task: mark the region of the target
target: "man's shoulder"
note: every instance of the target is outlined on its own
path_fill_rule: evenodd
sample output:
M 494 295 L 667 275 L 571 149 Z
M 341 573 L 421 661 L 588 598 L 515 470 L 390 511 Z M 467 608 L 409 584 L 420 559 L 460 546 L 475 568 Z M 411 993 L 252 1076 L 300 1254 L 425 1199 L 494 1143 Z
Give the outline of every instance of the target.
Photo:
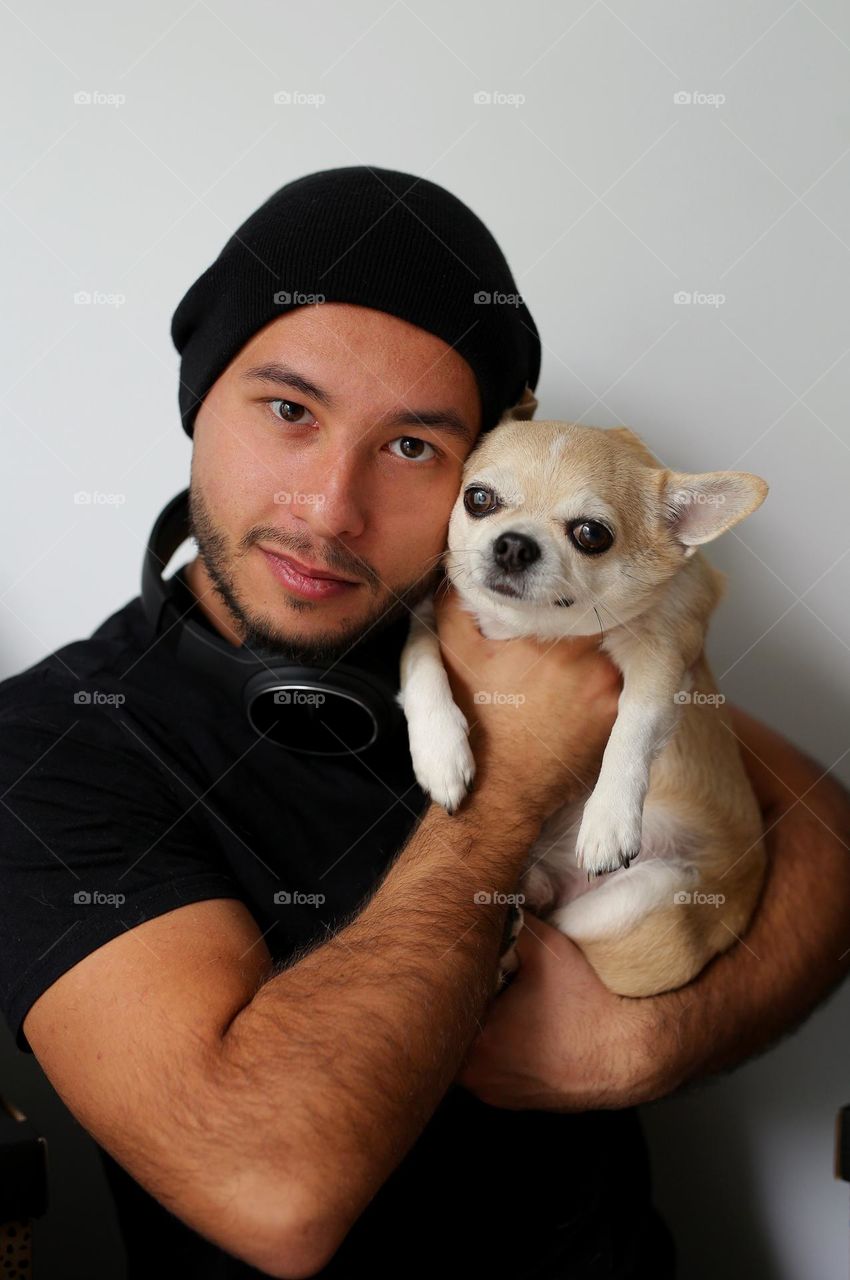
M 144 785 L 160 788 L 163 778 L 179 792 L 203 790 L 209 779 L 202 746 L 213 726 L 220 731 L 222 718 L 203 679 L 178 664 L 173 644 L 155 634 L 138 595 L 106 618 L 88 637 L 66 643 L 0 683 L 0 788 L 33 769 L 32 783 L 40 785 L 53 778 L 74 778 L 84 787 L 108 777 L 112 787 L 128 788 L 131 775 L 136 776 L 132 794 L 141 794 Z
M 136 596 L 110 615 L 87 637 L 70 641 L 39 658 L 28 667 L 0 681 L 0 722 L 21 721 L 42 714 L 63 714 L 82 704 L 114 704 L 123 691 L 124 698 L 133 671 L 152 646 L 140 598 Z

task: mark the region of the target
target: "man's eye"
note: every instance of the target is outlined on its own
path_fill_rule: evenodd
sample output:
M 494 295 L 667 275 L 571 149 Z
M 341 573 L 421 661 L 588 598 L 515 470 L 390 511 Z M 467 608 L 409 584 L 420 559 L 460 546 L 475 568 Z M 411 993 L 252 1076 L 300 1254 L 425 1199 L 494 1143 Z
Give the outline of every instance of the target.
M 284 399 L 275 399 L 268 402 L 270 408 L 275 417 L 289 424 L 301 425 L 298 421 L 304 413 L 312 417 L 304 406 L 298 403 Z M 275 406 L 281 406 L 280 411 Z
M 433 446 L 421 439 L 412 437 L 402 437 L 391 441 L 389 447 L 397 456 L 412 460 L 428 460 L 436 455 L 436 451 Z M 425 454 L 422 450 L 430 450 L 430 454 Z M 398 452 L 392 447 L 399 446 Z

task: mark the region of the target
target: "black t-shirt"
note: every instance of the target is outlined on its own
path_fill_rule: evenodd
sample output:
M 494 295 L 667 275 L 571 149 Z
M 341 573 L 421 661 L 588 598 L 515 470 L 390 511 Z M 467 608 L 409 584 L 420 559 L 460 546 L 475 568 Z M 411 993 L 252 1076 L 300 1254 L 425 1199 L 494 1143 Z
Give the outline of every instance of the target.
M 64 972 L 121 932 L 182 905 L 218 897 L 237 898 L 249 907 L 274 959 L 288 959 L 298 947 L 319 943 L 363 905 L 412 831 L 427 802 L 413 775 L 404 726 L 360 757 L 308 757 L 287 751 L 255 735 L 242 710 L 205 679 L 177 665 L 168 642 L 155 642 L 138 597 L 105 621 L 89 639 L 67 645 L 0 685 L 0 1007 L 22 1051 L 31 1052 L 21 1025 L 32 1002 Z M 321 1277 L 475 1276 L 535 1280 L 673 1276 L 673 1244 L 668 1230 L 652 1207 L 646 1146 L 635 1109 L 567 1115 L 492 1108 L 454 1084 L 413 1147 L 359 1219 Z M 174 1275 L 184 1280 L 229 1280 L 261 1275 L 215 1247 L 165 1209 L 98 1146 L 116 1203 L 131 1278 Z M 388 675 L 395 680 L 408 623 L 401 621 L 380 634 Z M 194 603 L 180 571 L 172 587 L 185 608 Z

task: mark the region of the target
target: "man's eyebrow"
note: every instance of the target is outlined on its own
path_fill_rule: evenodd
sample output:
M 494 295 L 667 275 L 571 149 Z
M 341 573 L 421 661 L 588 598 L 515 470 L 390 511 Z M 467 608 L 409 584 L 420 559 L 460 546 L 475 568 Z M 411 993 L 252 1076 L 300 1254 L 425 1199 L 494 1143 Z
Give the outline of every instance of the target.
M 244 380 L 258 380 L 279 383 L 295 389 L 326 407 L 331 408 L 334 403 L 333 397 L 294 369 L 278 363 L 269 363 L 264 365 L 250 368 L 241 375 Z
M 430 427 L 436 430 L 443 430 L 470 444 L 473 439 L 473 431 L 453 409 L 416 410 L 410 410 L 391 415 L 380 421 L 382 426 Z M 336 401 L 332 395 L 295 370 L 279 363 L 271 363 L 247 369 L 241 376 L 245 380 L 267 381 L 280 384 L 297 391 L 327 408 L 333 408 Z

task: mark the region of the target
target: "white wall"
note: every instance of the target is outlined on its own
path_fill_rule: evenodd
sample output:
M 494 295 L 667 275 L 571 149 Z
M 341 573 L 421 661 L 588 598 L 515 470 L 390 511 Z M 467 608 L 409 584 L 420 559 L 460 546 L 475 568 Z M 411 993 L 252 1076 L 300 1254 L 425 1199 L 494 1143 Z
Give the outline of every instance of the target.
M 17 671 L 65 641 L 82 636 L 136 593 L 144 539 L 158 507 L 187 481 L 190 451 L 176 412 L 177 359 L 167 331 L 173 307 L 237 225 L 280 184 L 316 169 L 360 162 L 403 169 L 443 183 L 483 216 L 504 249 L 545 340 L 539 416 L 633 426 L 668 464 L 687 470 L 736 468 L 757 471 L 772 485 L 766 507 L 710 553 L 731 581 L 708 651 L 726 696 L 779 728 L 847 782 L 850 558 L 846 506 L 850 459 L 847 407 L 850 384 L 850 232 L 848 226 L 850 11 L 838 0 L 669 2 L 482 0 L 308 5 L 231 0 L 26 6 L 13 0 L 0 17 L 8 67 L 0 82 L 5 128 L 0 226 L 9 280 L 3 314 L 5 460 L 2 512 L 0 677 Z M 689 1278 L 748 1273 L 768 1278 L 843 1277 L 847 1270 L 847 1190 L 831 1177 L 832 1114 L 850 1098 L 846 989 L 780 1050 L 688 1098 L 667 1101 L 647 1112 L 661 1199 L 676 1229 Z M 79 290 L 125 295 L 123 306 L 74 304 Z M 273 104 L 275 91 L 326 95 L 321 106 Z M 726 295 L 722 305 L 675 305 L 676 291 Z M 74 504 L 78 491 L 121 494 L 123 505 Z M 474 104 L 479 91 L 525 95 L 522 105 Z M 123 105 L 74 104 L 79 91 L 126 96 Z M 673 101 L 681 92 L 725 96 L 721 103 Z

